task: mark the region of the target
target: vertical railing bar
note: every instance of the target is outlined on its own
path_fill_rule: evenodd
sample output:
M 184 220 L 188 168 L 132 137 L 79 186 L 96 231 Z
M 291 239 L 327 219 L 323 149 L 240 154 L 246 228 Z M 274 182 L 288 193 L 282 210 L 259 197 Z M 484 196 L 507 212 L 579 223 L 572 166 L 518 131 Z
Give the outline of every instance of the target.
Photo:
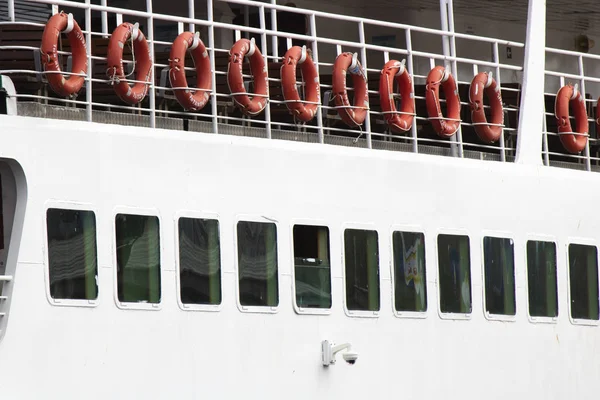
M 579 75 L 582 77 L 581 80 L 580 94 L 583 100 L 586 111 L 587 116 L 587 105 L 585 95 L 586 91 L 585 84 L 585 80 L 583 60 L 583 56 L 579 54 L 578 58 L 579 68 Z M 588 140 L 586 140 L 586 145 L 584 151 L 585 160 L 586 164 L 586 170 L 591 172 L 591 164 L 589 146 L 589 131 L 588 133 Z M 589 128 L 589 122 L 585 121 L 588 128 Z
M 273 34 L 272 39 L 272 54 L 276 62 L 277 61 L 278 61 L 279 54 L 278 53 L 278 36 Z M 271 8 L 270 10 L 271 24 L 271 30 L 273 31 L 277 31 L 278 26 L 277 25 L 277 12 L 275 8 Z M 271 0 L 271 5 L 276 5 L 276 0 Z
M 247 27 L 249 27 L 250 23 L 250 19 L 249 12 L 250 14 L 250 9 L 248 5 L 244 5 L 244 25 Z M 244 31 L 243 34 L 244 38 L 248 39 L 250 38 L 250 34 L 248 31 Z
M 195 7 L 194 0 L 188 0 L 188 15 L 190 19 L 195 19 Z M 195 24 L 191 23 L 190 23 L 188 28 L 189 30 L 189 32 L 195 33 Z
M 542 146 L 543 146 L 542 150 L 544 158 L 544 165 L 549 166 L 549 154 L 548 139 L 546 115 L 546 108 L 544 103 L 543 125 L 543 141 Z
M 500 66 L 498 42 L 494 42 L 492 46 L 493 46 L 493 54 L 495 66 L 495 78 L 497 86 L 497 90 L 501 93 L 501 85 Z M 501 129 L 500 141 L 499 145 L 500 149 L 500 157 L 502 162 L 506 162 L 506 154 L 505 143 L 504 126 Z
M 149 100 L 150 112 L 150 127 L 155 129 L 156 125 L 156 110 L 155 87 L 155 67 L 153 62 L 150 74 Z M 154 20 L 153 13 L 152 0 L 146 0 L 146 10 L 149 15 L 147 20 L 148 26 L 148 39 L 151 43 L 150 48 L 150 54 L 151 60 L 155 60 L 154 28 Z
M 15 15 L 14 0 L 8 0 L 8 13 L 9 19 L 11 22 L 15 22 Z
M 449 61 L 450 53 L 450 41 L 447 33 L 442 36 L 442 46 L 443 54 L 447 57 L 444 61 L 444 67 L 450 70 L 456 76 L 456 72 L 451 70 L 451 62 Z M 447 0 L 440 0 L 440 7 L 441 29 L 445 32 L 449 32 L 448 19 L 449 21 L 448 15 Z M 457 134 L 451 136 L 449 140 L 450 142 L 451 153 L 453 157 L 457 157 L 460 153 L 457 144 Z M 430 62 L 432 69 L 435 65 L 435 60 L 431 59 Z
M 408 71 L 413 77 L 411 80 L 412 89 L 412 93 L 414 93 L 414 61 L 412 51 L 412 32 L 410 29 L 406 29 L 405 33 L 406 37 L 406 43 Z M 416 119 L 413 119 L 413 123 L 411 128 L 413 151 L 414 153 L 418 153 L 418 145 L 417 128 L 417 124 Z
M 211 73 L 211 102 L 212 126 L 213 133 L 218 134 L 218 114 L 216 86 L 216 67 L 215 58 L 216 54 L 215 49 L 214 15 L 213 4 L 213 0 L 207 0 L 207 19 L 210 24 L 208 27 L 208 36 L 210 57 Z
M 85 9 L 85 18 L 86 40 L 86 53 L 87 61 L 86 84 L 86 118 L 88 122 L 92 122 L 93 118 L 92 105 L 92 77 L 91 73 L 92 67 L 92 53 L 91 55 L 92 38 L 91 34 L 92 26 L 91 15 L 90 0 L 86 0 L 85 3 L 87 6 Z
M 265 65 L 268 72 L 268 67 L 269 63 L 267 53 L 267 36 L 265 31 L 266 27 L 265 14 L 265 8 L 262 4 L 259 8 L 259 18 L 261 33 L 261 50 L 263 54 Z M 268 97 L 267 99 L 267 104 L 265 108 L 265 119 L 266 123 L 265 125 L 267 138 L 271 140 L 271 104 Z M 269 88 L 267 83 L 267 96 L 269 93 Z
M 107 11 L 102 11 L 101 14 L 101 25 L 102 33 L 104 34 L 104 38 L 108 37 L 108 15 Z M 103 7 L 107 7 L 107 0 L 101 0 L 101 4 Z
M 450 53 L 452 57 L 456 57 L 456 39 L 454 35 L 455 29 L 454 25 L 453 4 L 453 0 L 447 0 L 448 24 L 448 29 L 452 34 L 450 38 Z M 457 129 L 456 135 L 458 143 L 459 157 L 464 157 L 464 153 L 462 135 L 462 124 L 459 124 L 458 131 Z M 459 78 L 458 71 L 458 64 L 455 58 L 452 62 L 452 72 L 457 82 L 458 82 Z
M 364 22 L 360 20 L 359 25 L 359 37 L 361 48 L 361 63 L 364 70 L 366 83 L 368 89 L 367 55 L 365 45 L 366 41 L 365 42 Z M 371 128 L 369 107 L 369 103 L 367 103 L 367 109 L 365 121 L 365 133 L 367 142 L 367 146 L 369 149 L 372 148 L 372 143 Z
M 314 13 L 312 13 L 309 20 L 310 22 L 310 35 L 316 39 L 312 43 L 312 57 L 314 62 L 318 69 L 319 69 L 318 44 L 316 24 L 316 18 Z M 317 109 L 317 122 L 319 143 L 324 143 L 324 137 L 322 115 L 322 108 L 320 105 Z M 322 100 L 319 92 L 319 98 L 322 102 Z M 319 70 L 317 75 L 320 76 Z

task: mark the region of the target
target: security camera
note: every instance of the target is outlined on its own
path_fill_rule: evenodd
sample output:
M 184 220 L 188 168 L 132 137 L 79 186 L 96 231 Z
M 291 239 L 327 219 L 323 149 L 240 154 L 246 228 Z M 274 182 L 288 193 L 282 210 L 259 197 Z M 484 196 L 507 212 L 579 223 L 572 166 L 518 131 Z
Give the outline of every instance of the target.
M 352 351 L 348 351 L 344 353 L 343 354 L 343 358 L 348 364 L 353 365 L 355 364 L 358 358 L 358 353 Z

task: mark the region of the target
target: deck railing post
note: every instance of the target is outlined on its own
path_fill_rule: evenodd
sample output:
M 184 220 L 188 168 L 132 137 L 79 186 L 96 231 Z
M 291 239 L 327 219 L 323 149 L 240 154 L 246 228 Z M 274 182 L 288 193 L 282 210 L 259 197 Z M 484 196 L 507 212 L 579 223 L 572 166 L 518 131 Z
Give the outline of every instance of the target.
M 207 19 L 209 23 L 208 30 L 209 51 L 210 55 L 211 73 L 212 83 L 211 85 L 212 89 L 210 93 L 211 99 L 212 129 L 213 133 L 218 134 L 218 111 L 216 87 L 216 66 L 215 59 L 216 55 L 215 48 L 214 14 L 213 0 L 207 0 Z
M 155 68 L 153 63 L 150 73 L 149 99 L 150 113 L 150 127 L 155 129 L 156 125 L 156 110 L 155 87 Z M 148 27 L 148 40 L 150 43 L 150 52 L 151 60 L 155 60 L 154 26 L 154 20 L 153 13 L 152 0 L 146 0 L 146 10 L 149 15 L 147 19 Z
M 261 32 L 261 51 L 262 51 L 266 67 L 268 70 L 269 62 L 267 52 L 267 36 L 265 31 L 266 27 L 265 14 L 265 7 L 260 5 L 259 10 L 259 21 Z M 265 122 L 266 135 L 268 139 L 271 139 L 271 109 L 269 100 L 267 97 L 267 103 L 264 111 L 265 113 Z M 269 92 L 269 85 L 267 82 L 267 95 Z
M 9 19 L 11 22 L 15 22 L 15 13 L 14 4 L 14 0 L 8 0 L 8 13 Z
M 366 42 L 365 37 L 364 22 L 360 20 L 359 25 L 359 37 L 361 48 L 361 59 L 362 67 L 364 68 L 365 78 L 367 82 L 367 89 L 368 87 L 367 54 L 365 44 Z M 367 148 L 372 148 L 372 139 L 371 130 L 370 113 L 369 106 L 367 103 L 367 109 L 365 121 L 365 132 L 367 143 Z
M 539 165 L 542 163 L 541 151 L 543 131 L 544 109 L 544 100 L 546 24 L 546 0 L 529 0 L 524 62 L 523 79 L 518 129 L 516 157 L 515 163 Z
M 92 27 L 91 15 L 90 0 L 86 0 L 85 3 L 87 6 L 85 9 L 86 49 L 86 54 L 88 65 L 86 76 L 86 115 L 87 121 L 92 122 L 93 118 L 92 103 L 92 56 L 91 52 L 92 42 L 92 37 L 91 33 Z
M 314 13 L 309 15 L 309 33 L 312 38 L 311 49 L 312 47 L 312 57 L 318 71 L 320 71 L 319 64 L 318 47 L 316 21 L 316 17 Z M 317 115 L 316 113 L 317 122 L 319 143 L 324 143 L 324 136 L 322 115 L 323 111 L 321 103 L 317 109 Z

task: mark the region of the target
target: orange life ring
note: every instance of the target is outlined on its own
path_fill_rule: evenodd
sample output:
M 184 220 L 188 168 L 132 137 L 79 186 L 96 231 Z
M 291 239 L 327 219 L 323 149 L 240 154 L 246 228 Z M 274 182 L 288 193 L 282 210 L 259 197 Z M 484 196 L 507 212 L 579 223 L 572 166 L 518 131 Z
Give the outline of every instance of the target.
M 307 122 L 313 119 L 316 113 L 320 100 L 319 78 L 317 69 L 310 55 L 307 54 L 306 47 L 292 46 L 285 54 L 280 72 L 282 83 L 283 96 L 287 107 L 291 114 L 300 121 Z M 296 76 L 297 64 L 301 64 L 301 71 L 303 79 L 305 83 L 305 102 L 301 101 L 300 96 L 296 87 Z
M 481 72 L 474 77 L 471 83 L 469 93 L 469 101 L 471 109 L 471 118 L 475 131 L 481 140 L 487 143 L 494 143 L 500 139 L 504 122 L 504 116 L 502 104 L 502 99 L 500 90 L 492 76 L 491 73 Z M 484 103 L 483 99 L 484 91 L 489 100 L 491 109 L 491 123 L 487 121 L 484 109 Z
M 227 75 L 227 82 L 234 101 L 246 115 L 253 116 L 258 114 L 263 111 L 266 106 L 268 99 L 268 74 L 264 59 L 261 53 L 254 43 L 254 40 L 240 39 L 231 47 Z M 245 55 L 249 57 L 250 65 L 250 70 L 253 77 L 254 87 L 254 96 L 250 97 L 245 89 L 243 79 L 243 63 Z
M 148 91 L 148 85 L 151 75 L 152 63 L 149 46 L 143 33 L 139 28 L 138 24 L 133 24 L 125 22 L 118 26 L 113 32 L 109 41 L 107 59 L 107 67 L 106 74 L 114 85 L 114 89 L 117 95 L 125 102 L 132 105 L 138 104 L 144 99 Z M 133 43 L 133 52 L 136 72 L 134 85 L 130 86 L 124 73 L 123 62 L 123 49 L 126 43 L 130 38 Z
M 72 50 L 73 64 L 72 69 L 73 73 L 82 74 L 87 74 L 88 65 L 86 51 L 86 44 L 84 36 L 80 27 L 74 19 L 72 14 L 66 14 L 62 12 L 52 16 L 47 23 L 43 32 L 41 46 L 42 62 L 45 71 L 50 73 L 46 75 L 49 84 L 53 91 L 62 96 L 69 96 L 78 93 L 85 81 L 85 76 L 70 75 L 66 80 L 61 71 L 58 53 L 58 39 L 62 31 L 68 36 Z
M 588 124 L 587 115 L 584 98 L 574 85 L 569 84 L 560 88 L 557 94 L 555 105 L 555 116 L 557 121 L 560 140 L 566 150 L 574 154 L 581 152 L 585 148 L 588 138 Z M 573 131 L 569 118 L 569 104 L 573 107 L 577 130 Z
M 380 102 L 384 115 L 386 121 L 392 131 L 399 133 L 405 132 L 411 129 L 413 122 L 415 111 L 415 106 L 414 95 L 411 77 L 405 67 L 404 63 L 396 60 L 390 60 L 384 66 L 381 72 L 379 87 Z M 397 112 L 394 97 L 394 79 L 399 86 L 401 98 L 401 110 Z
M 454 135 L 460 126 L 460 110 L 461 106 L 456 83 L 451 73 L 441 66 L 435 66 L 429 73 L 427 77 L 426 88 L 426 106 L 429 118 L 435 130 L 440 137 L 448 138 Z M 441 85 L 445 95 L 448 116 L 444 117 L 440 107 L 439 89 Z
M 360 63 L 357 58 L 357 54 L 347 52 L 338 55 L 334 63 L 332 81 L 332 88 L 336 106 L 339 115 L 344 122 L 349 126 L 360 126 L 365 120 L 369 107 L 366 75 Z M 354 105 L 350 104 L 346 87 L 346 80 L 347 72 L 351 73 L 353 77 L 354 91 Z
M 171 86 L 178 101 L 186 110 L 196 111 L 202 109 L 207 103 L 210 97 L 209 93 L 212 85 L 212 81 L 210 60 L 205 46 L 198 36 L 191 32 L 183 32 L 174 40 L 170 53 L 170 66 L 169 75 Z M 185 58 L 187 50 L 190 50 L 196 71 L 196 81 L 197 90 L 188 87 L 185 71 Z

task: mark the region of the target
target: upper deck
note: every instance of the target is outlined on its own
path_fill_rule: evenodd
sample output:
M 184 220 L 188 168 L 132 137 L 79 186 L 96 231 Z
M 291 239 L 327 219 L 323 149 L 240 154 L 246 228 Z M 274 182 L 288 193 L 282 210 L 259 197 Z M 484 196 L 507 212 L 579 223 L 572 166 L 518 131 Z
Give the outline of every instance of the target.
M 386 0 L 318 3 L 300 0 L 292 7 L 271 2 L 240 0 L 214 1 L 114 1 L 2 0 L 0 6 L 0 50 L 0 74 L 10 77 L 17 91 L 8 95 L 20 115 L 100 122 L 212 133 L 240 135 L 510 162 L 520 157 L 533 163 L 587 170 L 600 170 L 600 140 L 596 123 L 596 100 L 600 92 L 599 79 L 593 76 L 600 62 L 597 48 L 589 48 L 590 39 L 600 28 L 595 25 L 595 3 L 585 1 L 578 4 L 576 13 L 559 0 L 548 1 L 546 10 L 541 2 L 532 0 L 529 21 L 525 2 L 472 2 L 464 0 L 410 1 L 398 6 Z M 54 93 L 48 84 L 48 72 L 44 71 L 40 44 L 47 18 L 60 11 L 72 13 L 85 35 L 88 67 L 83 88 L 76 95 L 65 98 Z M 107 53 L 110 34 L 122 22 L 137 23 L 148 39 L 152 64 L 147 96 L 136 106 L 126 105 L 115 93 L 107 73 Z M 176 101 L 169 77 L 169 60 L 172 42 L 183 31 L 199 32 L 210 57 L 212 88 L 209 103 L 201 110 L 189 113 Z M 227 80 L 229 52 L 236 39 L 253 37 L 267 64 L 269 94 L 265 111 L 249 118 L 235 105 Z M 288 111 L 281 87 L 280 71 L 283 52 L 293 45 L 307 45 L 318 68 L 320 87 L 320 98 L 315 118 L 305 124 L 297 120 Z M 332 90 L 333 65 L 337 56 L 344 52 L 357 53 L 368 83 L 368 110 L 364 123 L 357 127 L 349 127 L 340 119 Z M 415 119 L 410 130 L 402 134 L 390 132 L 380 103 L 379 82 L 383 65 L 390 59 L 404 60 L 411 75 L 415 101 Z M 425 96 L 427 75 L 435 65 L 442 65 L 456 77 L 461 105 L 459 130 L 448 139 L 436 134 L 427 111 Z M 494 143 L 485 143 L 476 135 L 469 105 L 469 88 L 474 75 L 490 71 L 501 89 L 504 119 L 500 139 Z M 577 83 L 586 100 L 589 139 L 581 153 L 571 154 L 560 143 L 554 107 L 557 90 L 568 82 Z M 71 45 L 65 34 L 58 41 L 63 71 L 70 71 L 72 60 Z M 129 46 L 125 46 L 126 73 L 131 72 L 133 55 Z M 192 87 L 196 74 L 189 56 L 186 75 Z M 247 90 L 252 90 L 250 69 L 245 65 L 244 82 Z M 540 48 L 540 40 L 553 47 Z M 528 136 L 522 145 L 519 135 Z

